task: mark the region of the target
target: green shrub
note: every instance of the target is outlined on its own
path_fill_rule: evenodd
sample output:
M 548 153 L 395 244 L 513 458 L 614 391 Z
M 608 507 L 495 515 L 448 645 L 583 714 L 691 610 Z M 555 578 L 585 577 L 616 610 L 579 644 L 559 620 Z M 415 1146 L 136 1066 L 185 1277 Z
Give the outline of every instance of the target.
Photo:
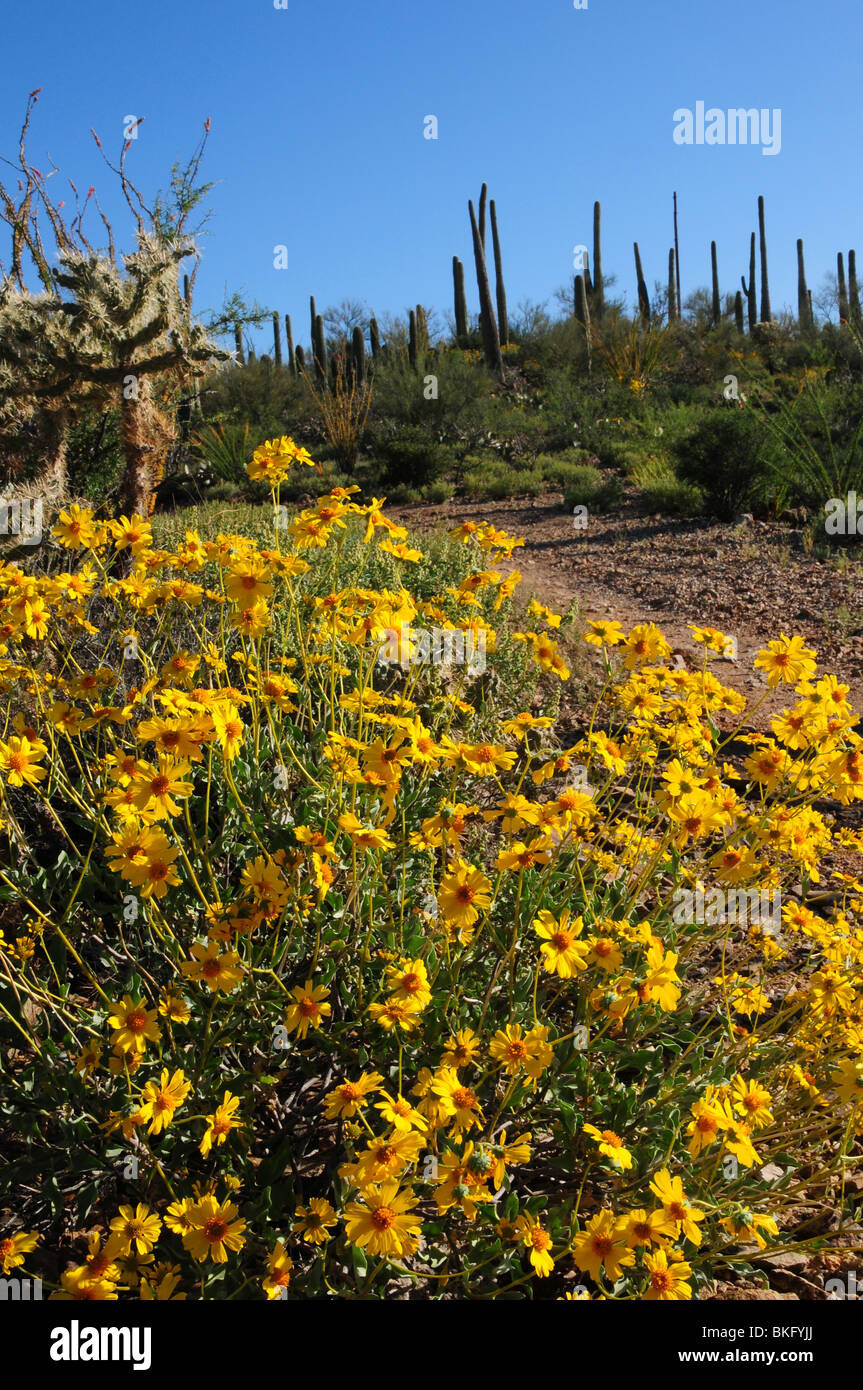
M 760 505 L 764 500 L 776 450 L 761 419 L 751 410 L 727 405 L 710 411 L 692 433 L 676 442 L 672 450 L 678 477 L 702 489 L 707 502 L 720 518 L 730 521 L 741 509 Z
M 453 485 L 442 480 L 433 483 L 427 486 L 422 489 L 422 496 L 424 500 L 433 503 L 441 503 L 448 500 L 454 496 L 454 489 Z
M 777 500 L 780 506 L 809 505 L 821 510 L 830 498 L 846 496 L 851 490 L 860 488 L 863 477 L 863 387 L 858 383 L 825 380 L 820 376 L 809 376 L 802 389 L 797 389 L 790 403 L 782 403 L 771 413 L 756 410 L 775 445 L 772 475 Z
M 412 425 L 404 427 L 390 437 L 384 436 L 377 441 L 375 452 L 382 467 L 382 480 L 386 486 L 400 485 L 418 489 L 437 481 L 454 462 L 452 451 L 421 427 Z
M 697 485 L 683 480 L 675 474 L 673 466 L 665 459 L 654 456 L 645 460 L 632 471 L 631 480 L 639 488 L 654 511 L 667 515 L 693 516 L 703 512 L 705 501 L 703 492 Z
M 598 469 L 588 464 L 574 468 L 572 477 L 565 491 L 565 504 L 568 510 L 579 504 L 598 512 L 613 510 L 620 503 L 623 493 L 621 482 L 616 478 L 608 478 Z
M 467 497 L 481 499 L 501 500 L 509 497 L 541 495 L 545 487 L 542 473 L 535 469 L 515 469 L 503 459 L 488 461 L 464 474 L 463 489 Z

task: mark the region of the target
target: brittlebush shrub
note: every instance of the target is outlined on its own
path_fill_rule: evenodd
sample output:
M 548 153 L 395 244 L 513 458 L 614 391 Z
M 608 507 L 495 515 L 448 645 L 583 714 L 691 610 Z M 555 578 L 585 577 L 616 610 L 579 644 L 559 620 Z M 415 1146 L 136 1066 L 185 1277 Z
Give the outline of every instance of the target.
M 573 1298 L 673 1299 L 708 1296 L 712 1279 L 749 1268 L 753 1251 L 811 1247 L 813 1209 L 853 1219 L 855 1198 L 843 1174 L 861 1139 L 860 882 L 846 869 L 862 843 L 825 813 L 825 798 L 847 805 L 863 796 L 863 754 L 844 692 L 796 638 L 771 640 L 755 663 L 770 686 L 785 681 L 797 700 L 766 736 L 732 737 L 746 705 L 710 667 L 729 643 L 705 627 L 703 669 L 669 667 L 670 648 L 656 627 L 592 623 L 586 637 L 602 650 L 608 681 L 577 742 L 561 744 L 554 722 L 565 666 L 557 614 L 535 602 L 520 633 L 506 620 L 520 542 L 488 525 L 463 525 L 429 560 L 380 509 L 342 488 L 297 515 L 278 504 L 281 483 L 309 458 L 285 439 L 257 449 L 249 472 L 273 486 L 274 511 L 259 533 L 186 534 L 163 546 L 140 517 L 104 521 L 71 507 L 52 531 L 67 560 L 48 576 L 7 564 L 1 573 L 5 723 L 0 749 L 4 827 L 0 1017 L 6 1222 L 0 1236 L 2 1272 L 42 1277 L 53 1299 L 368 1298 Z M 697 909 L 729 892 L 783 894 L 781 916 L 751 923 Z M 803 901 L 814 884 L 836 905 L 819 911 Z M 818 867 L 839 846 L 843 873 Z

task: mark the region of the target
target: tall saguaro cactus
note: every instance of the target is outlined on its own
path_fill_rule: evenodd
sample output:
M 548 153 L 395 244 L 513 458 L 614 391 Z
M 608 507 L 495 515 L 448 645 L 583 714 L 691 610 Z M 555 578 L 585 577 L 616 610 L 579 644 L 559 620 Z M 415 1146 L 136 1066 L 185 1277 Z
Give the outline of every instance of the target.
M 598 319 L 603 317 L 605 311 L 601 248 L 601 203 L 595 200 L 593 216 L 593 253 L 592 270 L 593 276 L 592 297 L 595 315 Z
M 484 251 L 473 203 L 469 200 L 469 212 L 473 241 L 475 262 L 481 310 L 481 320 L 486 364 L 503 381 L 503 366 L 498 329 L 492 299 Z
M 313 356 L 318 381 L 320 385 L 325 386 L 327 381 L 327 371 L 328 365 L 323 316 L 316 315 L 313 328 Z
M 844 320 L 847 324 L 850 320 L 850 308 L 845 274 L 843 254 L 839 251 L 837 258 L 838 304 L 840 320 Z
M 273 324 L 274 346 L 274 362 L 277 367 L 282 367 L 282 354 L 280 324 L 280 317 L 278 311 L 273 311 L 272 318 Z
M 768 276 L 764 197 L 759 195 L 758 205 L 761 263 L 761 301 L 760 316 L 761 322 L 771 322 L 771 312 Z
M 491 200 L 489 207 L 495 265 L 496 285 L 496 298 L 498 317 L 498 323 L 501 346 L 506 346 L 509 342 L 509 332 L 506 296 L 503 275 L 500 244 L 498 230 L 495 201 Z
M 674 253 L 675 260 L 676 301 L 678 317 L 682 317 L 682 301 L 680 277 L 679 237 L 678 224 L 678 212 L 677 193 L 674 191 L 673 198 Z
M 480 236 L 484 254 L 486 249 L 486 210 L 488 194 L 488 184 L 484 182 L 481 189 L 478 220 Z
M 458 256 L 453 255 L 454 306 L 456 333 L 457 342 L 467 339 L 469 330 L 468 325 L 468 316 L 466 296 L 464 266 Z
M 716 241 L 711 241 L 711 250 L 712 288 L 711 312 L 712 326 L 716 327 L 721 322 L 721 307 L 718 272 L 717 249 Z
M 592 347 L 591 334 L 591 325 L 589 301 L 584 275 L 580 274 L 575 277 L 575 297 L 576 319 L 582 326 L 584 331 L 588 363 L 588 370 L 591 370 L 591 351 Z
M 643 273 L 638 243 L 634 244 L 634 250 L 637 280 L 638 306 L 643 321 L 646 328 L 650 326 L 651 311 L 647 288 Z
M 757 305 L 755 281 L 756 277 L 756 236 L 754 231 L 751 235 L 750 248 L 749 279 L 748 286 L 745 278 L 741 276 L 741 285 L 747 300 L 748 327 L 751 334 L 757 323 Z
M 849 304 L 851 319 L 855 327 L 860 329 L 863 324 L 863 312 L 861 306 L 856 267 L 856 251 L 852 249 L 848 253 L 849 299 Z
M 409 342 L 408 346 L 410 366 L 416 371 L 418 359 L 418 328 L 416 311 L 412 308 L 409 312 Z
M 369 333 L 371 350 L 373 361 L 377 361 L 381 355 L 381 348 L 379 328 L 376 318 L 372 317 L 369 324 Z
M 667 294 L 667 308 L 668 322 L 671 323 L 675 321 L 678 316 L 676 302 L 675 263 L 675 256 L 674 247 L 669 248 L 668 271 Z
M 741 291 L 737 290 L 735 296 L 735 302 L 734 307 L 736 328 L 739 334 L 744 335 L 744 320 L 743 295 Z
M 422 304 L 417 304 L 416 309 L 417 345 L 420 353 L 424 353 L 429 348 L 429 341 L 428 320 L 426 312 Z
M 366 372 L 365 345 L 365 337 L 362 327 L 358 325 L 353 328 L 352 343 L 352 357 L 353 377 L 360 384 L 364 383 Z
M 798 323 L 800 332 L 804 334 L 809 333 L 814 327 L 811 316 L 810 299 L 806 280 L 804 256 L 804 244 L 802 239 L 797 239 L 798 286 Z
M 294 342 L 290 314 L 285 314 L 285 330 L 289 369 L 295 376 L 297 373 L 297 365 L 295 355 Z

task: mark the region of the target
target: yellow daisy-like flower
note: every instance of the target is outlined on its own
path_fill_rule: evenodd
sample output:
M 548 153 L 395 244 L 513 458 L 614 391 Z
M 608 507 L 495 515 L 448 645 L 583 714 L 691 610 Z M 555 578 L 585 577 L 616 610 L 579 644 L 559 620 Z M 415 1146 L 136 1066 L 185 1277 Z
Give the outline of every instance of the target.
M 289 1034 L 296 1031 L 298 1038 L 303 1039 L 307 1036 L 309 1028 L 321 1029 L 324 1018 L 331 1014 L 333 1008 L 327 1001 L 330 991 L 324 985 L 314 986 L 310 978 L 303 986 L 296 986 L 292 991 L 295 1001 L 287 1010 L 285 1025 Z
M 192 1228 L 183 1235 L 183 1244 L 197 1262 L 202 1262 L 209 1258 L 218 1263 L 226 1263 L 229 1252 L 235 1252 L 241 1249 L 245 1242 L 243 1233 L 246 1223 L 242 1218 L 238 1218 L 238 1209 L 231 1201 L 220 1204 L 213 1194 L 205 1196 L 190 1209 L 189 1216 Z
M 305 1242 L 313 1244 L 325 1244 L 330 1238 L 330 1229 L 336 1225 L 338 1219 L 336 1211 L 326 1199 L 312 1198 L 306 1206 L 301 1205 L 297 1207 L 293 1229 L 295 1233 L 301 1235 Z
M 541 910 L 534 922 L 534 930 L 544 943 L 540 948 L 543 959 L 543 967 L 546 972 L 556 974 L 563 979 L 568 979 L 587 969 L 587 958 L 590 948 L 588 944 L 576 940 L 583 929 L 583 919 L 579 916 L 572 919 L 569 910 L 564 910 L 558 919 L 548 910 Z
M 789 638 L 782 633 L 779 639 L 770 641 L 765 649 L 759 651 L 754 662 L 755 668 L 765 671 L 768 686 L 772 688 L 782 683 L 794 685 L 803 680 L 809 680 L 815 673 L 817 665 L 817 657 L 815 651 L 804 646 L 802 638 L 796 636 Z
M 161 1219 L 156 1213 L 152 1213 L 147 1205 L 139 1203 L 134 1209 L 129 1205 L 120 1206 L 119 1213 L 110 1223 L 110 1228 L 117 1238 L 119 1254 L 127 1255 L 134 1247 L 140 1255 L 148 1254 L 152 1250 L 158 1239 L 162 1224 Z

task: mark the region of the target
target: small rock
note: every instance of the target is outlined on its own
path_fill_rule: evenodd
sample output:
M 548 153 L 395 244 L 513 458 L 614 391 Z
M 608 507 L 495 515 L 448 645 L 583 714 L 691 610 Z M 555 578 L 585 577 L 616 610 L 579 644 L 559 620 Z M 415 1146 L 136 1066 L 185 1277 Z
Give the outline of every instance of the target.
M 761 1168 L 761 1175 L 764 1180 L 768 1182 L 777 1182 L 783 1175 L 784 1171 L 782 1167 L 776 1164 L 770 1163 Z
M 765 1255 L 757 1261 L 757 1263 L 767 1265 L 775 1269 L 795 1270 L 804 1268 L 811 1257 L 799 1251 L 789 1251 L 775 1254 Z

